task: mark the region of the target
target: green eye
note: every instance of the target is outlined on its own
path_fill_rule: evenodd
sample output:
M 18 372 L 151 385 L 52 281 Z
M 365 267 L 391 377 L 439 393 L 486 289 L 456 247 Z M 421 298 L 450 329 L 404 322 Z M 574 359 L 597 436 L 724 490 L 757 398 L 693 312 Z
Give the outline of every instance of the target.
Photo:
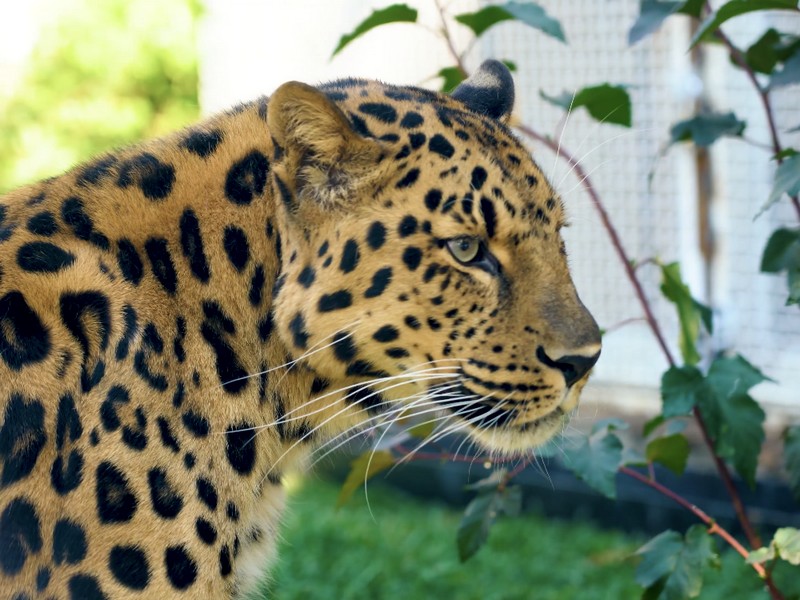
M 459 237 L 447 241 L 447 247 L 456 260 L 463 264 L 468 264 L 475 260 L 479 254 L 481 249 L 481 243 L 479 239 L 471 237 Z

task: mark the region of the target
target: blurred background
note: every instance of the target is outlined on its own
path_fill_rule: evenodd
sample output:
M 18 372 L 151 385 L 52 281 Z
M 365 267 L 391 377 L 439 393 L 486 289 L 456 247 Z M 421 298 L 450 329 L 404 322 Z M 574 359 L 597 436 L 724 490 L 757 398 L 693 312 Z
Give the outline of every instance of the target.
M 701 104 L 746 117 L 748 139 L 768 139 L 758 97 L 722 51 L 689 52 L 690 20 L 671 17 L 656 34 L 630 47 L 626 36 L 639 11 L 639 0 L 542 0 L 538 3 L 563 24 L 569 45 L 514 22 L 495 27 L 468 50 L 466 64 L 472 68 L 488 57 L 515 62 L 519 120 L 556 137 L 583 163 L 618 228 L 629 256 L 679 262 L 695 297 L 715 309 L 715 331 L 701 341 L 705 356 L 725 351 L 740 352 L 774 381 L 760 384 L 753 392 L 767 412 L 768 434 L 773 443 L 783 426 L 800 421 L 800 309 L 785 305 L 786 279 L 758 273 L 765 241 L 776 227 L 794 225 L 787 202 L 754 219 L 772 184 L 774 167 L 758 146 L 731 139 L 715 144 L 708 154 L 686 144 L 666 148 L 670 124 L 693 115 Z M 408 0 L 419 12 L 419 25 L 392 24 L 358 38 L 332 58 L 338 39 L 376 9 L 390 4 L 376 0 L 31 0 L 0 3 L 0 192 L 57 173 L 98 152 L 175 129 L 208 114 L 270 92 L 287 79 L 319 83 L 342 76 L 361 76 L 440 89 L 439 69 L 454 64 L 448 47 L 436 33 L 442 26 L 434 0 Z M 318 481 L 299 489 L 297 508 L 289 521 L 283 559 L 273 584 L 277 597 L 320 597 L 336 588 L 336 598 L 398 597 L 527 598 L 525 589 L 550 577 L 535 598 L 592 598 L 593 581 L 601 598 L 634 596 L 629 562 L 638 538 L 573 529 L 531 514 L 531 540 L 519 541 L 516 520 L 490 540 L 493 551 L 480 554 L 466 570 L 458 564 L 452 541 L 458 517 L 443 507 L 424 507 L 415 500 L 401 500 L 409 515 L 396 514 L 396 493 L 377 489 L 373 517 L 359 502 L 333 514 L 335 488 Z M 600 416 L 621 415 L 641 423 L 660 411 L 659 378 L 667 366 L 604 231 L 575 174 L 545 148 L 530 146 L 534 156 L 565 198 L 572 226 L 565 232 L 576 286 L 605 331 L 604 349 L 573 426 L 587 428 Z M 564 121 L 562 111 L 541 99 L 540 90 L 552 96 L 602 82 L 627 85 L 634 106 L 632 129 L 599 124 L 579 110 Z M 746 47 L 778 17 L 783 31 L 800 33 L 800 20 L 757 13 L 726 24 L 726 33 Z M 573 484 L 535 474 L 544 490 L 538 504 L 544 511 L 595 514 L 613 509 L 564 504 L 559 492 Z M 643 266 L 639 272 L 669 340 L 677 341 L 677 318 L 659 292 L 660 270 Z M 800 123 L 797 87 L 789 86 L 773 95 L 776 118 L 787 129 Z M 733 578 L 718 581 L 707 594 L 750 599 L 753 589 Z M 480 0 L 446 1 L 449 14 L 473 11 L 489 3 Z M 470 45 L 469 29 L 450 21 L 457 48 Z M 552 570 L 553 553 L 581 568 Z M 458 504 L 463 494 L 458 482 L 444 497 Z M 507 562 L 510 554 L 528 556 L 523 566 Z M 615 594 L 611 583 L 619 570 L 626 571 Z M 785 135 L 784 144 L 798 146 L 800 134 Z M 765 478 L 779 468 L 767 455 Z M 553 549 L 537 572 L 543 546 Z

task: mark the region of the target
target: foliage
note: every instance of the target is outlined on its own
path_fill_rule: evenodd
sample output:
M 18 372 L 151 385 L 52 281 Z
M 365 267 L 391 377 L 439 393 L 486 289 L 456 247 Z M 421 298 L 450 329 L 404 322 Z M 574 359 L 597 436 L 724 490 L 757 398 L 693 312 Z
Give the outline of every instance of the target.
M 553 137 L 521 123 L 519 132 L 553 151 L 573 168 L 594 203 L 669 366 L 661 378 L 662 412 L 644 427 L 644 455 L 625 444 L 619 433 L 628 425 L 616 419 L 596 424 L 590 433 L 563 450 L 564 464 L 586 483 L 609 498 L 616 496 L 616 477 L 621 473 L 653 488 L 692 512 L 700 522 L 683 534 L 667 530 L 640 548 L 636 579 L 646 600 L 706 597 L 706 582 L 720 562 L 714 543 L 718 536 L 751 566 L 774 600 L 792 597 L 799 593 L 800 531 L 783 527 L 767 547 L 762 547 L 743 506 L 728 465 L 752 488 L 755 484 L 758 461 L 764 437 L 764 411 L 750 394 L 751 388 L 768 379 L 741 355 L 710 356 L 701 341 L 702 330 L 712 334 L 712 309 L 696 300 L 682 278 L 679 263 L 662 264 L 652 259 L 639 263 L 627 255 L 601 199 L 579 162 Z M 774 187 L 769 197 L 753 206 L 754 215 L 787 198 L 800 218 L 800 154 L 782 145 L 768 97 L 774 88 L 800 82 L 800 37 L 771 27 L 747 48 L 738 48 L 720 27 L 738 16 L 761 11 L 800 11 L 796 0 L 728 0 L 714 10 L 703 0 L 640 0 L 640 13 L 628 33 L 628 44 L 641 43 L 667 20 L 681 14 L 698 22 L 691 47 L 718 42 L 729 52 L 732 67 L 740 70 L 760 95 L 769 126 L 771 157 L 777 164 Z M 691 450 L 683 429 L 692 421 L 705 441 L 736 512 L 750 548 L 745 547 L 701 509 L 657 482 L 652 465 L 657 462 L 679 475 L 685 470 Z M 467 508 L 457 532 L 459 555 L 462 560 L 472 557 L 489 538 L 489 531 L 500 514 L 515 515 L 518 503 L 512 482 L 525 463 L 512 470 L 502 469 L 478 484 L 477 494 Z M 633 109 L 625 85 L 601 82 L 556 96 L 540 90 L 543 99 L 569 112 L 583 106 L 596 121 L 631 127 Z M 478 40 L 489 29 L 511 20 L 567 43 L 561 25 L 534 2 L 507 2 L 452 16 L 455 21 L 469 28 Z M 688 143 L 707 148 L 725 137 L 746 141 L 743 135 L 748 122 L 733 112 L 705 111 L 665 128 L 668 144 Z M 761 271 L 771 273 L 787 272 L 789 287 L 788 303 L 800 303 L 800 228 L 782 228 L 773 233 L 764 252 Z M 661 294 L 676 306 L 679 324 L 680 363 L 673 357 L 636 272 L 645 263 L 656 263 L 662 274 Z M 453 88 L 468 75 L 462 55 L 456 51 L 447 26 L 447 13 L 440 2 L 434 0 L 442 18 L 442 33 L 453 53 L 454 64 L 440 71 L 445 91 Z M 785 463 L 794 494 L 800 498 L 800 427 L 792 427 L 785 434 Z M 394 460 L 459 458 L 446 452 L 417 452 L 398 445 L 387 450 Z M 635 468 L 647 466 L 646 475 Z M 358 477 L 365 478 L 363 467 Z
M 0 175 L 0 191 L 11 189 L 29 181 L 53 175 L 97 153 L 139 139 L 165 133 L 194 119 L 198 114 L 197 91 L 198 78 L 195 45 L 196 22 L 200 12 L 200 0 L 158 3 L 141 0 L 105 0 L 99 3 L 88 0 L 50 0 L 51 22 L 43 30 L 31 57 L 28 69 L 15 94 L 0 103 Z

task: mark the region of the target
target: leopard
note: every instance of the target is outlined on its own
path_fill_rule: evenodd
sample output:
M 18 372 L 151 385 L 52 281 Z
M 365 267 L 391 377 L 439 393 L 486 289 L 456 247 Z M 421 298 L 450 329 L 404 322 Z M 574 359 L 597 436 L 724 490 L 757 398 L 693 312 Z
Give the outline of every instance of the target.
M 567 220 L 563 201 L 513 130 L 514 79 L 504 63 L 488 59 L 449 94 L 352 77 L 314 86 L 295 81 L 165 137 L 105 153 L 58 176 L 14 190 L 0 198 L 0 598 L 235 598 L 251 592 L 274 559 L 286 497 L 286 474 L 306 470 L 316 450 L 384 419 L 416 410 L 431 413 L 483 449 L 506 457 L 522 456 L 559 434 L 572 414 L 602 347 L 598 325 L 579 297 L 571 277 L 562 232 Z

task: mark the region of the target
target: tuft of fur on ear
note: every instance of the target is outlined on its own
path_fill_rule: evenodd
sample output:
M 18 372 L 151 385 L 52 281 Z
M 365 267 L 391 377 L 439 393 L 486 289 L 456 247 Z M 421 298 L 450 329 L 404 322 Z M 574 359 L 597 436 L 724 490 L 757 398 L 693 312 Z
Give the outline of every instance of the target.
M 269 99 L 267 118 L 268 127 L 274 140 L 284 151 L 287 164 L 287 171 L 293 179 L 292 183 L 299 196 L 311 195 L 320 202 L 341 203 L 375 167 L 381 154 L 381 148 L 375 140 L 362 137 L 352 129 L 350 122 L 336 104 L 322 92 L 306 84 L 293 81 L 281 85 Z
M 452 97 L 462 102 L 472 111 L 498 120 L 504 123 L 508 123 L 513 107 L 515 95 L 514 83 L 510 71 L 502 62 L 495 60 L 485 60 L 477 71 L 461 84 L 451 93 Z

